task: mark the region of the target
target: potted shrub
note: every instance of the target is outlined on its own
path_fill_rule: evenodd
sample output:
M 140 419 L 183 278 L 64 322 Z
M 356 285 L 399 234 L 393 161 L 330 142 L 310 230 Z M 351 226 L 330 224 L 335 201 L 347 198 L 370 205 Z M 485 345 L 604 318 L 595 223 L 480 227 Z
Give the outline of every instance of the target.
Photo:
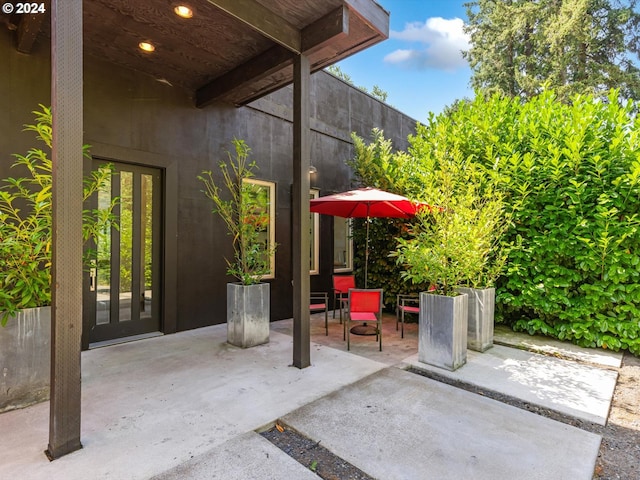
M 47 348 L 50 338 L 52 213 L 52 164 L 48 154 L 52 142 L 51 109 L 40 104 L 40 110 L 34 111 L 35 125 L 25 125 L 25 131 L 35 132 L 37 139 L 46 145 L 45 149 L 34 147 L 24 155 L 15 154 L 16 161 L 13 166 L 29 176 L 3 179 L 0 189 L 0 324 L 4 327 L 0 333 L 0 370 L 4 371 L 3 388 L 0 394 L 0 410 L 21 406 L 48 398 L 49 370 L 49 353 Z M 83 236 L 85 241 L 95 236 L 101 231 L 109 228 L 112 221 L 112 209 L 98 210 L 84 210 L 83 215 Z M 108 166 L 95 171 L 84 182 L 84 200 L 106 184 L 112 172 Z M 88 146 L 84 145 L 84 153 L 88 157 Z
M 405 269 L 402 273 L 402 278 L 416 284 L 427 283 L 434 285 L 436 291 L 420 293 L 419 361 L 454 370 L 466 362 L 466 351 L 468 343 L 474 346 L 487 340 L 477 340 L 477 334 L 493 336 L 493 316 L 489 326 L 479 328 L 475 317 L 477 312 L 476 297 L 489 307 L 494 304 L 494 291 L 492 287 L 486 295 L 487 300 L 472 291 L 459 288 L 463 286 L 478 287 L 494 281 L 504 263 L 505 255 L 499 248 L 498 239 L 506 224 L 501 197 L 472 165 L 466 165 L 454 157 L 448 161 L 443 159 L 433 171 L 427 191 L 438 207 L 420 213 L 408 239 L 398 239 L 398 249 L 392 254 Z
M 261 235 L 269 221 L 269 214 L 265 207 L 265 201 L 256 185 L 244 181 L 253 177 L 256 164 L 248 158 L 251 151 L 245 141 L 238 139 L 233 139 L 234 155 L 228 151 L 228 162 L 220 162 L 222 181 L 229 195 L 228 199 L 224 198 L 222 189 L 216 185 L 211 171 L 204 171 L 198 177 L 205 185 L 204 193 L 213 203 L 213 212 L 219 215 L 227 226 L 228 233 L 233 239 L 233 259 L 227 259 L 227 273 L 238 280 L 227 284 L 227 337 L 228 343 L 245 348 L 269 342 L 270 302 L 269 284 L 261 282 L 262 277 L 271 272 L 270 259 L 273 247 L 266 246 Z
M 420 213 L 408 239 L 398 239 L 398 248 L 393 254 L 405 269 L 401 273 L 402 278 L 415 284 L 430 283 L 435 287 L 431 291 L 420 293 L 419 334 L 419 361 L 450 370 L 455 370 L 466 363 L 468 302 L 466 294 L 458 292 L 454 287 L 464 279 L 464 260 L 468 255 L 465 249 L 464 235 L 457 229 L 463 226 L 460 222 L 460 211 L 442 210 L 434 209 L 433 212 Z
M 469 275 L 462 281 L 457 289 L 461 293 L 465 293 L 468 297 L 467 345 L 469 349 L 481 352 L 485 351 L 493 346 L 495 300 L 495 282 L 502 271 L 507 257 L 507 250 L 501 242 L 501 237 L 507 226 L 509 219 L 509 215 L 505 213 L 502 200 L 499 195 L 486 192 L 486 196 L 479 202 L 473 237 L 475 256 L 482 261 L 478 269 L 472 269 Z
M 508 250 L 501 240 L 511 218 L 510 213 L 506 212 L 502 194 L 493 189 L 493 185 L 485 185 L 482 190 L 475 193 L 473 202 L 474 216 L 471 222 L 470 243 L 476 263 L 469 269 L 457 288 L 458 292 L 467 294 L 469 303 L 468 308 L 467 345 L 469 349 L 481 352 L 493 347 L 495 298 L 495 282 L 501 273 L 506 261 Z

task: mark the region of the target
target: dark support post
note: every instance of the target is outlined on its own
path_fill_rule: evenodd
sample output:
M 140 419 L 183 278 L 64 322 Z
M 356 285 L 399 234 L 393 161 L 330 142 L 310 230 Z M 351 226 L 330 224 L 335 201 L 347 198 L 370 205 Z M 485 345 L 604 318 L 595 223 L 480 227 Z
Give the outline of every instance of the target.
M 293 283 L 294 287 L 293 304 L 293 366 L 304 369 L 310 365 L 310 320 L 309 304 L 310 288 L 309 283 L 310 253 L 309 224 L 310 220 L 309 205 L 310 129 L 310 68 L 308 58 L 304 55 L 296 55 L 294 62 L 294 85 L 293 144 L 293 244 Z
M 53 460 L 80 448 L 81 388 L 82 275 L 82 217 L 83 125 L 82 0 L 52 0 L 51 5 L 51 73 L 53 128 L 52 159 L 53 164 L 52 219 L 53 224 L 52 269 L 51 379 L 50 384 L 50 426 L 47 456 Z

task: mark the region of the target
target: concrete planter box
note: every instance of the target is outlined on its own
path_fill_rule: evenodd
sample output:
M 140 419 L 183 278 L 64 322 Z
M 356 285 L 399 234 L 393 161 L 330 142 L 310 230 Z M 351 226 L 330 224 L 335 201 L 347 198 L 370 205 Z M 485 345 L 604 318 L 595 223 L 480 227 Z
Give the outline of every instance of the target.
M 9 318 L 6 327 L 0 327 L 0 412 L 21 408 L 49 399 L 50 367 L 51 307 L 42 307 L 21 310 L 16 316 Z
M 468 299 L 467 294 L 462 294 L 452 297 L 421 292 L 420 297 L 419 330 L 418 360 L 424 363 L 453 371 L 466 363 L 467 337 Z
M 244 348 L 269 343 L 270 301 L 270 285 L 265 283 L 253 285 L 243 285 L 236 283 L 228 283 L 227 288 L 227 340 L 230 344 Z
M 495 288 L 478 289 L 462 287 L 457 290 L 468 295 L 468 316 L 467 339 L 468 348 L 482 353 L 493 346 L 494 326 L 495 292 Z

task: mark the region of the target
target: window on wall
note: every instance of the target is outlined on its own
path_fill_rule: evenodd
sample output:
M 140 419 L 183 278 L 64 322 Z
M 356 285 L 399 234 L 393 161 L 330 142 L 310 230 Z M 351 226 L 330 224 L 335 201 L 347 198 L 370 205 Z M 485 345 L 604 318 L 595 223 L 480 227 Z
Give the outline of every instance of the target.
M 334 217 L 334 272 L 347 272 L 353 270 L 353 252 L 352 229 L 352 223 L 350 219 L 339 217 Z
M 271 279 L 275 277 L 275 183 L 271 182 L 253 179 L 243 179 L 244 185 L 243 193 L 252 197 L 251 200 L 256 206 L 253 217 L 253 220 L 259 233 L 260 242 L 263 247 L 263 254 L 268 257 L 267 262 L 270 267 L 270 272 L 262 277 L 264 279 Z
M 319 274 L 319 213 L 310 213 L 310 274 Z M 315 189 L 310 189 L 310 199 L 314 199 L 319 197 L 319 190 Z

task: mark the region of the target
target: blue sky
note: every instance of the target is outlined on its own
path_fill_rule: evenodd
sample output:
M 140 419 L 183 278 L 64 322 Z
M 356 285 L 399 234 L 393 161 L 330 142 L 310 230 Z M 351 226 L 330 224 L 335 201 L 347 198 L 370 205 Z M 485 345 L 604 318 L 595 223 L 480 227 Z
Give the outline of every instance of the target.
M 390 32 L 389 39 L 348 58 L 337 64 L 344 73 L 348 74 L 356 85 L 371 89 L 375 84 L 388 93 L 387 102 L 417 120 L 425 122 L 429 112 L 440 113 L 444 107 L 463 97 L 474 97 L 469 85 L 471 71 L 459 52 L 468 45 L 468 39 L 461 29 L 467 18 L 463 0 L 375 0 L 386 10 L 390 12 Z

